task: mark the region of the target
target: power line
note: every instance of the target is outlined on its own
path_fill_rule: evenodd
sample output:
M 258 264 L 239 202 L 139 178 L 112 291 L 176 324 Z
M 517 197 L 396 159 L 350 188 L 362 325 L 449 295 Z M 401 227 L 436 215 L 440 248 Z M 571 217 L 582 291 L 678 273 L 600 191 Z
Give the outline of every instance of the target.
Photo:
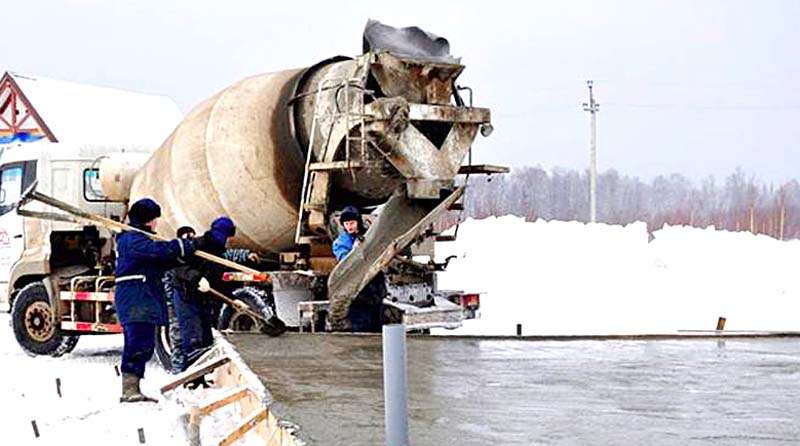
M 742 104 L 678 104 L 654 103 L 650 104 L 644 103 L 612 103 L 606 103 L 606 106 L 615 107 L 640 108 L 659 109 L 718 110 L 766 111 L 776 111 L 795 110 L 800 109 L 800 104 L 768 104 L 764 105 Z
M 787 111 L 800 110 L 800 104 L 773 105 L 767 104 L 762 105 L 746 104 L 725 105 L 721 104 L 677 104 L 655 103 L 650 104 L 644 103 L 622 103 L 606 102 L 603 106 L 615 108 L 627 108 L 661 110 L 686 110 L 709 111 Z M 530 107 L 526 110 L 517 112 L 496 113 L 492 115 L 497 118 L 508 118 L 512 119 L 528 117 L 532 115 L 544 113 L 563 112 L 573 109 L 574 106 L 567 104 L 540 104 L 542 105 Z

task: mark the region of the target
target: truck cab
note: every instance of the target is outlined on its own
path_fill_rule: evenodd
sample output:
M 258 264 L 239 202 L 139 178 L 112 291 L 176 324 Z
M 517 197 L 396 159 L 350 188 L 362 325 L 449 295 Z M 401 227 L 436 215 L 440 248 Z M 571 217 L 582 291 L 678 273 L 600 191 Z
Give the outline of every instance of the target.
M 100 189 L 98 165 L 101 159 L 113 153 L 142 152 L 140 148 L 117 147 L 37 142 L 5 147 L 0 155 L 0 310 L 12 312 L 12 324 L 18 341 L 25 351 L 36 354 L 62 354 L 72 348 L 77 339 L 62 323 L 77 317 L 75 305 L 65 303 L 59 297 L 59 292 L 69 287 L 72 279 L 88 274 L 99 276 L 110 273 L 113 268 L 112 234 L 107 229 L 65 221 L 32 218 L 18 215 L 17 208 L 24 192 L 35 185 L 36 190 L 79 207 L 89 212 L 122 221 L 125 210 L 125 203 L 107 199 Z M 25 208 L 39 212 L 53 212 L 39 203 L 28 203 Z M 113 302 L 108 301 L 105 310 L 108 314 L 108 322 L 115 323 L 113 315 Z

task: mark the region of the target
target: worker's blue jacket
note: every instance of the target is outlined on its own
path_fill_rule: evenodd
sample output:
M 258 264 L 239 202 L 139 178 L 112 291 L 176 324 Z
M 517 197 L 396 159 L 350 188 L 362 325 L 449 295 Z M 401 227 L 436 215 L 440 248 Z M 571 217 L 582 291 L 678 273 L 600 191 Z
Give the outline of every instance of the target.
M 343 230 L 342 230 L 337 238 L 334 242 L 332 246 L 332 250 L 337 260 L 337 261 L 341 261 L 352 249 L 357 236 L 355 234 L 351 234 Z
M 155 241 L 144 234 L 132 231 L 126 231 L 119 234 L 116 239 L 117 246 L 115 303 L 118 319 L 122 325 L 132 322 L 145 322 L 160 325 L 166 325 L 168 320 L 167 310 L 162 280 L 165 271 L 180 264 L 179 260 L 193 254 L 196 245 L 190 240 Z

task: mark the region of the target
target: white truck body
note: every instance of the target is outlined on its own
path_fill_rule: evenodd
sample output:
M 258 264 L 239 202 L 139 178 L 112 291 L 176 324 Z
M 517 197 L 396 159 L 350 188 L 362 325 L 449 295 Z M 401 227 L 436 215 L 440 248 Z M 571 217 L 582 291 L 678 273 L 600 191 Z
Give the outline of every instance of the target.
M 22 193 L 36 181 L 36 190 L 66 202 L 72 203 L 89 212 L 121 220 L 125 207 L 123 203 L 107 200 L 102 193 L 98 178 L 98 168 L 99 160 L 109 155 L 119 153 L 148 153 L 153 151 L 139 147 L 100 146 L 90 145 L 70 145 L 61 143 L 37 142 L 5 146 L 0 153 L 0 311 L 9 311 L 15 294 L 33 278 L 40 279 L 52 272 L 50 235 L 54 232 L 82 231 L 83 225 L 23 217 L 17 214 L 16 207 Z M 32 203 L 27 206 L 32 210 L 53 212 L 37 203 Z

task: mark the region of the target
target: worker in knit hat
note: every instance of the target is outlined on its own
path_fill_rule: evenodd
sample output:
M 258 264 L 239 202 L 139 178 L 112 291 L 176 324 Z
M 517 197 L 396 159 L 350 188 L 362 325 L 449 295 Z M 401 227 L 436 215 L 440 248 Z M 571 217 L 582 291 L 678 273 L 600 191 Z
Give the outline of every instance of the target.
M 118 319 L 123 328 L 124 342 L 121 364 L 122 378 L 122 391 L 121 402 L 156 402 L 156 400 L 143 395 L 140 389 L 140 380 L 144 377 L 145 365 L 154 353 L 156 327 L 167 323 L 167 307 L 162 282 L 163 275 L 166 270 L 178 265 L 180 261 L 192 255 L 196 245 L 190 240 L 157 241 L 150 238 L 145 232 L 154 233 L 157 221 L 161 214 L 160 206 L 152 199 L 142 198 L 131 205 L 128 214 L 129 224 L 140 231 L 124 231 L 116 236 L 116 268 L 115 305 Z
M 383 321 L 383 299 L 387 294 L 384 274 L 379 272 L 351 301 L 348 311 L 348 318 L 353 332 L 380 332 Z M 333 253 L 338 261 L 343 261 L 364 239 L 367 230 L 364 224 L 361 214 L 355 206 L 346 206 L 341 212 L 339 217 L 341 228 L 338 236 L 332 246 Z

